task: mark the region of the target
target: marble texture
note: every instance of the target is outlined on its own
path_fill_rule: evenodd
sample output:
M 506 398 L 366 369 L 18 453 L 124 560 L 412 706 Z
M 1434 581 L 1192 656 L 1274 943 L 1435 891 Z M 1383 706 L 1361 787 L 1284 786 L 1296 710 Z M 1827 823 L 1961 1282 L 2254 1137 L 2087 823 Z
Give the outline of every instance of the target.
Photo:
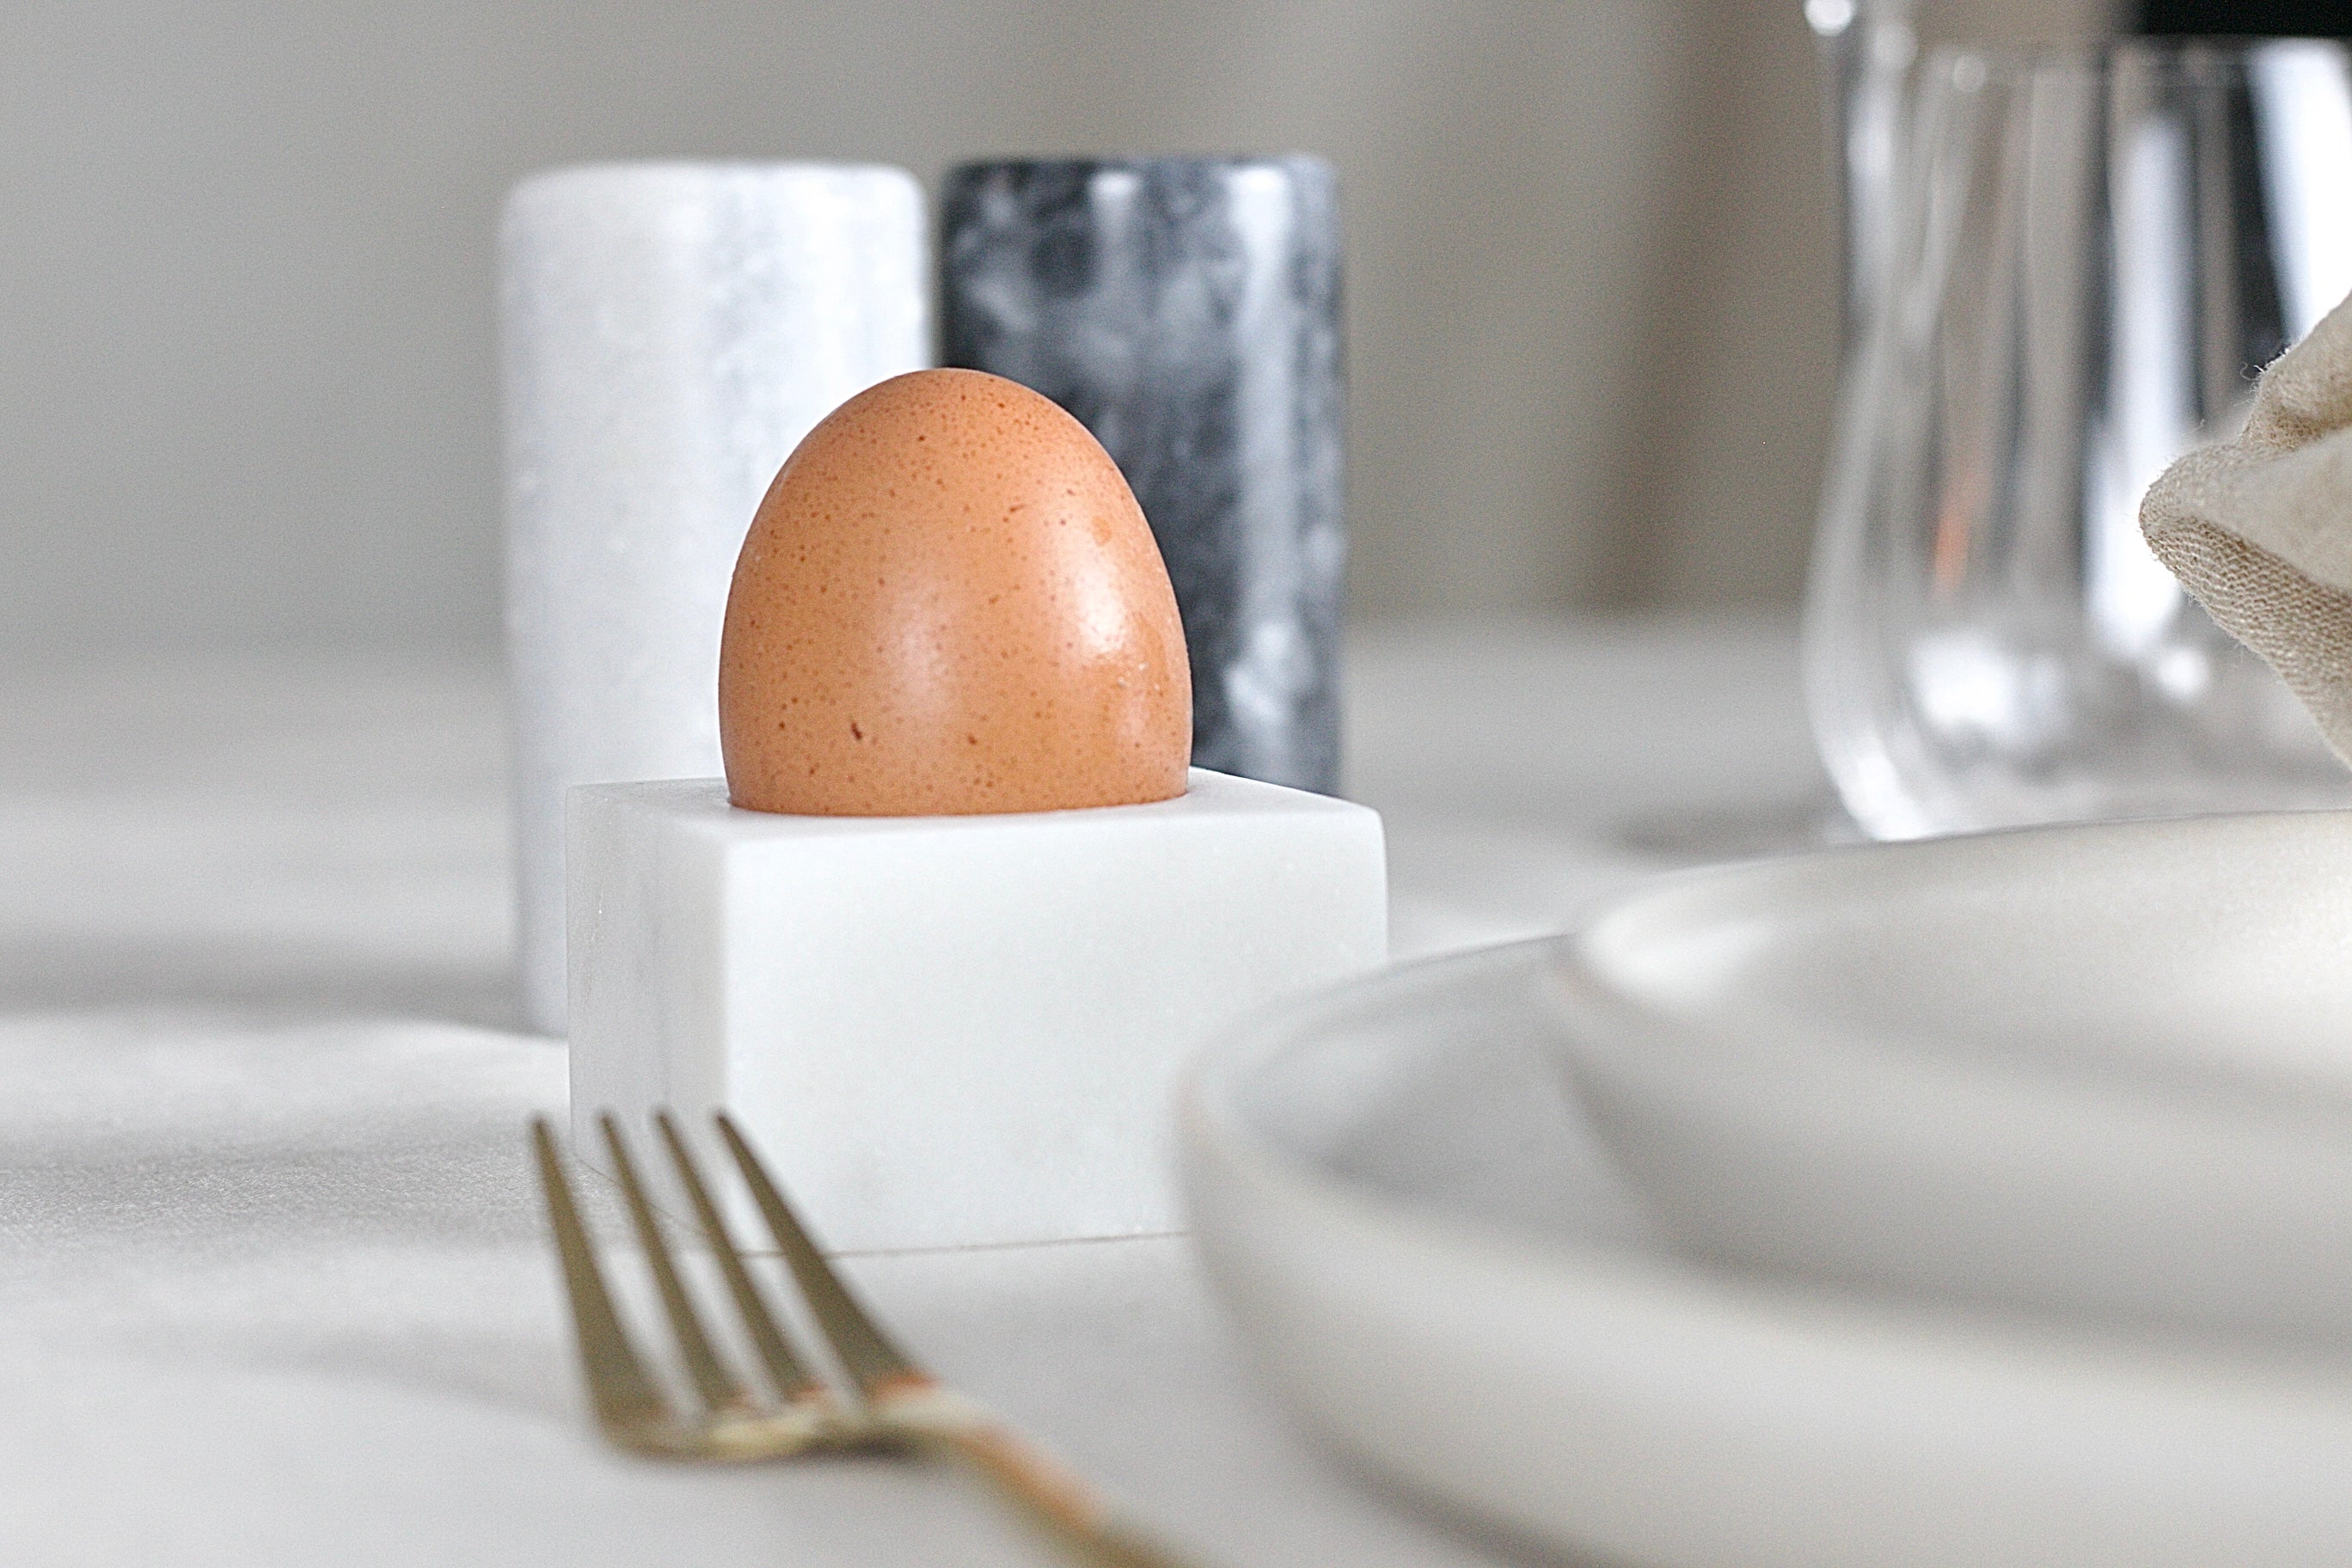
M 1385 860 L 1381 817 L 1368 807 L 1194 769 L 1188 795 L 1159 803 L 1054 812 L 923 817 L 794 816 L 730 807 L 722 780 L 582 786 L 570 802 L 572 1105 L 580 1149 L 595 1159 L 594 1118 L 608 1108 L 635 1121 L 667 1105 L 698 1129 L 703 1108 L 727 1107 L 836 1247 L 866 1250 L 1097 1238 L 1180 1230 L 1168 1121 L 1179 1067 L 1222 1028 L 1259 1004 L 1369 972 L 1387 958 Z
M 759 500 L 787 454 L 815 422 L 857 390 L 929 362 L 926 220 L 920 187 L 898 168 L 796 163 L 642 163 L 562 168 L 525 180 L 509 197 L 500 238 L 508 489 L 508 608 L 520 950 L 526 1016 L 543 1033 L 565 1028 L 562 792 L 583 782 L 706 775 L 720 771 L 715 695 L 721 617 L 734 561 Z
M 1330 167 L 1313 157 L 968 163 L 950 172 L 942 198 L 944 362 L 1006 375 L 1052 397 L 1087 425 L 1118 462 L 1151 523 L 1177 591 L 1194 669 L 1195 763 L 1203 767 L 1327 793 L 1339 787 L 1339 622 L 1345 551 L 1342 497 L 1344 385 L 1337 192 Z

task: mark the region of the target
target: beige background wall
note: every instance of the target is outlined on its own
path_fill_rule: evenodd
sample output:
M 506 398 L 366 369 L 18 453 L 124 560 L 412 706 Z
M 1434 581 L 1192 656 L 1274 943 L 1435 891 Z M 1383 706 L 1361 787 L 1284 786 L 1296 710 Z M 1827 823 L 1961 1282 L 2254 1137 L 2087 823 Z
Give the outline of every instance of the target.
M 532 1 L 8 0 L 0 28 L 0 657 L 67 658 L 120 647 L 428 644 L 488 648 L 496 641 L 497 486 L 490 235 L 499 195 L 527 170 L 572 159 L 652 155 L 857 157 L 903 162 L 929 180 L 950 159 L 992 153 L 1310 148 L 1338 163 L 1349 222 L 1356 611 L 1369 616 L 1792 598 L 1798 585 L 1830 394 L 1832 279 L 1815 79 L 1797 0 L 1291 0 L 1106 7 L 1082 0 L 658 3 Z M 2076 31 L 2095 9 L 2084 0 L 1927 0 L 1929 32 L 2010 37 Z

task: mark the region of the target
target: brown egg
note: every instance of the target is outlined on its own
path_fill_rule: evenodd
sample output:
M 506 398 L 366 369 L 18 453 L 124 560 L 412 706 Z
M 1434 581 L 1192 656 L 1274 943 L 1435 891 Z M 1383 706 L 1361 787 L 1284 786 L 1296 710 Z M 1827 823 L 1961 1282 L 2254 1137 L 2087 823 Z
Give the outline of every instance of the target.
M 724 622 L 718 710 L 730 794 L 736 805 L 766 812 L 846 816 L 950 815 L 1021 812 L 1152 802 L 1184 794 L 1191 740 L 1191 685 L 1183 635 L 1167 571 L 1139 506 L 1114 463 L 1085 427 L 1049 400 L 1010 381 L 978 372 L 937 369 L 898 376 L 853 397 L 815 427 L 786 461 L 759 507 L 736 568 Z

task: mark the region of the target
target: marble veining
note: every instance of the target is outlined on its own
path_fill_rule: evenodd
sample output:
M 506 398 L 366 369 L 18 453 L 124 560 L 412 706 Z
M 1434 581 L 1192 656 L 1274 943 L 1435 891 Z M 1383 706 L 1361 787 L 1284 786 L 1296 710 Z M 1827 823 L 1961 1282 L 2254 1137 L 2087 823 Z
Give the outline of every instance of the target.
M 1259 159 L 1038 160 L 967 163 L 950 172 L 944 194 L 944 363 L 1001 374 L 1048 395 L 1086 424 L 1120 466 L 1153 529 L 1175 587 L 1192 662 L 1196 765 L 1329 794 L 1338 788 L 1338 637 L 1345 547 L 1343 513 L 1344 376 L 1336 181 L 1322 160 L 1294 156 Z

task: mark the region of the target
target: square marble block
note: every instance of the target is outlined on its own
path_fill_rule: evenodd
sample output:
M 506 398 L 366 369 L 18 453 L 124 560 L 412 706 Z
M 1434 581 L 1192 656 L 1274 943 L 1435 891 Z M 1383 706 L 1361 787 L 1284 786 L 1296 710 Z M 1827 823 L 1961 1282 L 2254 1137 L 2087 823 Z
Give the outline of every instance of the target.
M 639 1128 L 651 1109 L 730 1110 L 828 1247 L 856 1251 L 1135 1235 L 1181 1227 L 1170 1154 L 1172 1079 L 1192 1051 L 1257 1004 L 1366 972 L 1386 959 L 1386 893 L 1382 825 L 1368 807 L 1197 769 L 1183 798 L 1144 805 L 1004 816 L 866 818 L 790 816 L 732 808 L 719 779 L 586 785 L 570 791 L 567 836 L 572 1104 L 579 1151 L 601 1163 L 593 1119 L 608 1107 Z

